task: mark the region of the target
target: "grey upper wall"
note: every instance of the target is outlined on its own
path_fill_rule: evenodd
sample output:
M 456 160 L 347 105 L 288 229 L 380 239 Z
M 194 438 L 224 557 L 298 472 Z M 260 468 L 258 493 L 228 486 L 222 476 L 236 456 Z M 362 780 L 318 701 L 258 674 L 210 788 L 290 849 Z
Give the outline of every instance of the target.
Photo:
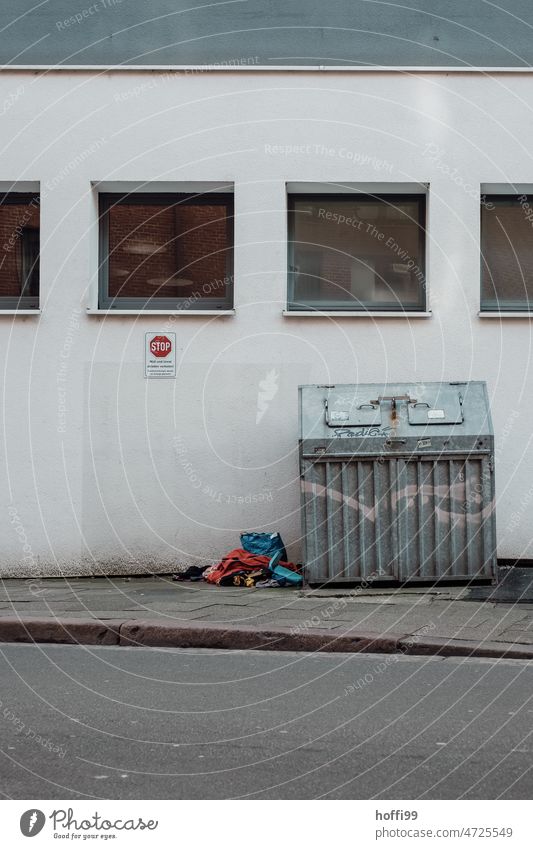
M 533 0 L 366 0 L 229 0 L 211 3 L 204 0 L 43 0 L 0 0 L 0 65 L 163 65 L 240 64 L 252 67 L 258 65 L 364 65 L 522 67 L 533 66 Z

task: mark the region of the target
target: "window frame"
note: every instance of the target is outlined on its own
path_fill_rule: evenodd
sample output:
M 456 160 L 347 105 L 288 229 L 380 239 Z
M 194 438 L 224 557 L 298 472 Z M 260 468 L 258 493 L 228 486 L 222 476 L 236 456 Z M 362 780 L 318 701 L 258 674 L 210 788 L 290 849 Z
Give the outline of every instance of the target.
M 226 294 L 224 298 L 216 298 L 205 296 L 199 297 L 192 302 L 192 309 L 197 310 L 229 310 L 233 308 L 234 242 L 234 195 L 230 192 L 217 192 L 201 194 L 174 192 L 137 192 L 128 193 L 100 192 L 98 199 L 99 225 L 98 232 L 98 254 L 99 258 L 98 281 L 98 310 L 119 311 L 129 310 L 136 311 L 187 312 L 187 304 L 191 305 L 191 296 L 182 298 L 154 297 L 145 299 L 128 297 L 109 296 L 109 212 L 112 207 L 118 205 L 144 205 L 163 206 L 170 203 L 175 204 L 178 197 L 184 205 L 218 205 L 228 208 L 227 222 L 228 254 L 226 262 Z
M 419 192 L 399 193 L 358 193 L 323 192 L 313 193 L 289 192 L 287 198 L 287 236 L 288 246 L 287 269 L 287 312 L 339 312 L 364 314 L 371 313 L 426 313 L 428 299 L 427 290 L 427 193 Z M 418 201 L 418 219 L 416 223 L 418 228 L 420 260 L 419 264 L 424 277 L 423 282 L 419 282 L 419 298 L 416 305 L 402 305 L 396 301 L 383 304 L 369 303 L 365 305 L 358 305 L 353 299 L 351 303 L 330 301 L 314 301 L 299 302 L 294 299 L 294 249 L 295 241 L 291 232 L 291 217 L 294 213 L 294 202 L 302 201 L 317 203 L 324 201 L 354 201 L 355 199 L 363 201 L 391 203 L 405 201 Z
M 40 270 L 40 222 L 39 224 L 39 249 L 38 253 L 39 259 L 38 290 L 38 295 L 28 295 L 22 294 L 27 288 L 27 279 L 21 281 L 21 295 L 17 297 L 15 296 L 4 296 L 0 295 L 0 313 L 3 311 L 33 311 L 38 312 L 40 308 L 41 277 Z M 0 194 L 0 206 L 11 205 L 25 205 L 30 206 L 35 200 L 39 209 L 39 223 L 40 219 L 41 199 L 40 192 L 10 192 Z M 24 261 L 22 257 L 21 275 L 24 269 Z M 24 248 L 21 241 L 21 252 Z M 22 231 L 19 238 L 22 239 Z
M 513 313 L 522 313 L 526 315 L 533 313 L 533 295 L 529 301 L 520 301 L 498 298 L 489 302 L 483 298 L 483 280 L 484 264 L 488 265 L 484 261 L 485 256 L 483 230 L 483 210 L 490 202 L 496 206 L 503 206 L 511 201 L 519 207 L 518 197 L 527 196 L 527 202 L 533 206 L 533 195 L 526 192 L 516 193 L 499 193 L 495 194 L 483 193 L 480 197 L 480 215 L 479 219 L 480 233 L 479 245 L 480 249 L 480 312 L 484 314 Z

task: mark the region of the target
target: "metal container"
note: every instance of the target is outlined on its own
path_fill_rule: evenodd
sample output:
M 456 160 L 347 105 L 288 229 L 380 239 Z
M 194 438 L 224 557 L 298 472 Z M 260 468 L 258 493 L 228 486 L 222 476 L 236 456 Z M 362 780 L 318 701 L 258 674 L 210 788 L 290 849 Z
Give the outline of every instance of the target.
M 490 579 L 495 575 L 496 557 L 494 479 L 494 437 L 485 382 L 417 383 L 300 386 L 299 390 L 300 436 L 299 444 L 306 579 L 311 585 L 338 582 L 420 581 Z

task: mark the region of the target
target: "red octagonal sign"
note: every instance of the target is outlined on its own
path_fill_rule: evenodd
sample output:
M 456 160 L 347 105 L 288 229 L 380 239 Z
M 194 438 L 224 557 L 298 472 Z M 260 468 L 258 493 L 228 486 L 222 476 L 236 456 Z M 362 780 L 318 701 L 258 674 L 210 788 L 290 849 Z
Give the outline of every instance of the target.
M 160 358 L 166 357 L 172 351 L 172 342 L 168 337 L 164 335 L 156 336 L 150 341 L 150 351 L 153 356 Z

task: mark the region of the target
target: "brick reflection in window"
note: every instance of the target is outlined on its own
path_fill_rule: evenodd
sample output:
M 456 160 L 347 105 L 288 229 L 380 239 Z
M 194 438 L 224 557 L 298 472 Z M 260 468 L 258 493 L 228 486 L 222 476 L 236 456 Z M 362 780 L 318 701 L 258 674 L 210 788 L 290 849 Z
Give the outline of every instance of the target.
M 39 286 L 39 239 L 40 221 L 39 198 L 32 198 L 27 201 L 9 202 L 5 199 L 0 199 L 0 297 L 17 298 L 24 295 L 38 296 Z
M 231 213 L 225 204 L 179 203 L 158 206 L 154 204 L 122 203 L 111 206 L 109 210 L 109 297 L 152 298 L 224 297 L 227 280 L 228 254 L 231 249 L 228 222 Z

